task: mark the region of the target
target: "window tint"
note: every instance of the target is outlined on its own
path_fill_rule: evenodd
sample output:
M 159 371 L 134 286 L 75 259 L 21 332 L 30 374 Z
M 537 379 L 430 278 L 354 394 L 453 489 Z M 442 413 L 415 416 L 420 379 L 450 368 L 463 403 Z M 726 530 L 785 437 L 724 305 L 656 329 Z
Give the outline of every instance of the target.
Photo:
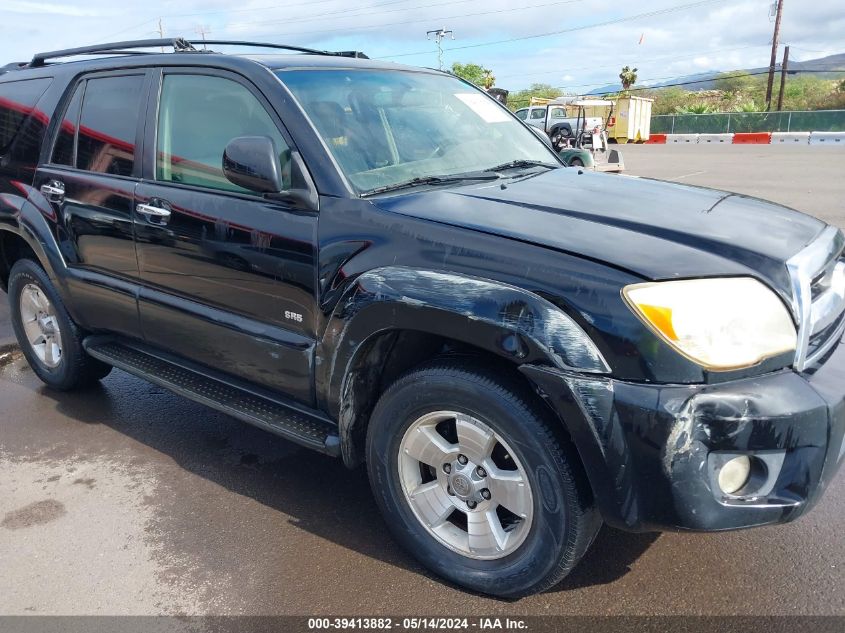
M 132 176 L 135 157 L 135 141 L 143 79 L 142 75 L 98 78 L 89 80 L 86 85 L 79 126 L 76 165 L 79 169 L 122 176 Z
M 249 90 L 237 82 L 220 77 L 172 74 L 165 75 L 162 88 L 158 122 L 156 176 L 157 180 L 242 192 L 246 190 L 228 181 L 222 170 L 222 158 L 226 145 L 235 138 L 243 136 L 266 136 L 273 140 L 280 155 L 283 178 L 287 188 L 290 177 L 290 152 L 275 124 L 263 106 Z
M 524 121 L 527 117 L 528 111 L 527 109 L 516 110 L 515 114 L 519 119 Z
M 545 109 L 535 109 L 531 111 L 530 116 L 531 119 L 541 119 L 545 118 Z
M 77 87 L 71 100 L 66 110 L 60 126 L 53 150 L 52 163 L 56 164 L 74 166 L 74 146 L 81 102 L 84 84 L 80 83 Z
M 25 120 L 34 112 L 34 107 L 53 79 L 49 78 L 38 79 L 0 83 L 0 154 L 5 154 L 8 150 Z

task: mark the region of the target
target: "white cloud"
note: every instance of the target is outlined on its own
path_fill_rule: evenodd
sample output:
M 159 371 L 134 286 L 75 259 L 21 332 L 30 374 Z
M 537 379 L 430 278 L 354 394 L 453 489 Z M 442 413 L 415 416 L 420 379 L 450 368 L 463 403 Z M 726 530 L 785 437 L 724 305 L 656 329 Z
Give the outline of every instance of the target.
M 428 66 L 436 65 L 435 45 L 425 39 L 425 31 L 444 26 L 453 30 L 457 39 L 444 41 L 444 62 L 478 62 L 492 69 L 500 86 L 516 90 L 534 82 L 558 84 L 580 90 L 615 82 L 622 65 L 638 66 L 640 80 L 671 78 L 704 70 L 727 70 L 768 65 L 772 26 L 767 15 L 771 0 L 718 0 L 690 9 L 517 42 L 467 48 L 460 47 L 582 27 L 692 2 L 694 0 L 643 0 L 637 3 L 608 0 L 511 0 L 291 0 L 282 6 L 269 0 L 181 0 L 122 0 L 119 15 L 114 15 L 114 0 L 55 0 L 47 5 L 27 0 L 0 0 L 0 23 L 5 27 L 0 42 L 0 63 L 24 59 L 39 51 L 120 39 L 156 37 L 157 21 L 161 15 L 166 36 L 195 37 L 198 24 L 209 26 L 211 38 L 249 38 L 323 48 L 359 49 L 376 58 L 424 51 L 423 55 L 393 57 L 396 62 Z M 845 50 L 845 17 L 840 0 L 816 0 L 811 3 L 786 3 L 782 30 L 784 42 L 792 45 L 792 58 L 803 60 Z
M 32 2 L 21 0 L 5 0 L 4 4 L 0 4 L 0 13 L 7 12 L 30 14 L 40 14 L 57 15 L 79 17 L 94 16 L 100 12 L 85 9 L 74 6 L 61 5 L 48 3 Z

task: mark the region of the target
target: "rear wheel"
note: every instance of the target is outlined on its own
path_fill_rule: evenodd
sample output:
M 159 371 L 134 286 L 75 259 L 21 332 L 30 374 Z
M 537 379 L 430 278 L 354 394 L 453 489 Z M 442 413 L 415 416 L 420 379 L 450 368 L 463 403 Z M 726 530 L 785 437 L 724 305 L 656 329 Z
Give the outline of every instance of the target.
M 402 545 L 432 571 L 466 588 L 503 597 L 517 597 L 545 590 L 560 581 L 577 563 L 592 540 L 600 524 L 577 457 L 569 442 L 555 433 L 544 412 L 530 400 L 530 394 L 472 365 L 445 361 L 421 368 L 399 379 L 384 393 L 373 413 L 367 435 L 367 461 L 372 488 L 389 528 Z
M 22 352 L 36 375 L 49 386 L 62 391 L 89 385 L 106 376 L 112 370 L 110 366 L 88 356 L 82 346 L 82 333 L 72 321 L 59 296 L 44 270 L 36 263 L 26 258 L 15 263 L 10 273 L 8 294 L 13 327 Z

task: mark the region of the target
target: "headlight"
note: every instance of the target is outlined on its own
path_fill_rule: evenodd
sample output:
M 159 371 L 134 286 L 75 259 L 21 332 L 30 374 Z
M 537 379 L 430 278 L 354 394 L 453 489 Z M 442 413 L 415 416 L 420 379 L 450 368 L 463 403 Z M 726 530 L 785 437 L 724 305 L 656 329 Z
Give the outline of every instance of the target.
M 794 350 L 797 342 L 796 329 L 784 303 L 766 286 L 753 278 L 713 278 L 706 279 L 657 282 L 630 285 L 623 289 L 623 295 L 630 307 L 642 321 L 680 353 L 697 363 L 711 370 L 728 370 L 752 366 L 767 358 Z

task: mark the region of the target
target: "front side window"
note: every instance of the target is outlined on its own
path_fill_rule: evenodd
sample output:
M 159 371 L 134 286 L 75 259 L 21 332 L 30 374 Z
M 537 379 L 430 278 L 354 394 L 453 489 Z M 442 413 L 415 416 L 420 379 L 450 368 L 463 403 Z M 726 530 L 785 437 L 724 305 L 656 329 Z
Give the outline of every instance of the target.
M 143 75 L 122 76 L 95 78 L 87 81 L 80 118 L 76 154 L 76 167 L 83 170 L 121 176 L 132 176 L 135 162 L 135 144 L 137 125 L 140 111 Z
M 545 117 L 545 109 L 535 109 L 531 111 L 530 118 L 534 120 L 544 119 Z
M 232 139 L 245 136 L 264 136 L 273 139 L 280 158 L 284 183 L 289 183 L 290 151 L 277 127 L 259 100 L 243 85 L 230 79 L 201 75 L 172 74 L 164 76 L 159 109 L 157 135 L 156 180 L 237 192 L 247 192 L 227 179 L 222 170 L 222 159 L 225 148 Z
M 515 115 L 521 120 L 525 121 L 527 117 L 528 111 L 527 109 L 520 109 L 515 112 Z
M 514 161 L 535 161 L 553 165 L 559 164 L 550 149 L 498 102 L 454 77 L 432 73 L 389 70 L 319 69 L 278 70 L 278 76 L 291 91 L 312 122 L 352 186 L 363 194 L 380 187 L 395 185 L 418 177 L 457 175 L 499 166 Z

